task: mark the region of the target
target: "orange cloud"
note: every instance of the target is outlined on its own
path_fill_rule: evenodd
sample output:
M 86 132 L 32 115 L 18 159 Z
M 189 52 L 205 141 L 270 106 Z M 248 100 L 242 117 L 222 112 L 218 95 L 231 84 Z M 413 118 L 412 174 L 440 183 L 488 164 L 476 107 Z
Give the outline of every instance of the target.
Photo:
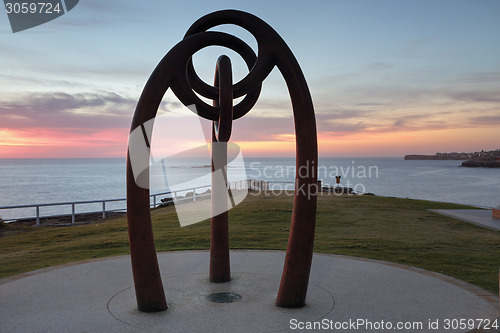
M 366 156 L 403 156 L 406 154 L 430 154 L 438 152 L 465 151 L 475 151 L 483 149 L 497 149 L 497 142 L 491 139 L 496 136 L 498 132 L 498 128 L 455 128 L 453 129 L 429 130 L 384 132 L 372 133 L 362 133 L 344 134 L 340 136 L 331 133 L 319 134 L 319 151 L 321 156 L 343 156 L 347 157 Z
M 242 151 L 243 156 L 256 157 L 287 157 L 295 155 L 295 140 L 291 141 L 239 141 L 234 143 L 239 145 Z
M 474 151 L 482 149 L 497 149 L 497 142 L 491 139 L 498 135 L 498 128 L 472 128 L 410 131 L 378 132 L 369 133 L 365 132 L 349 133 L 319 132 L 318 136 L 319 156 L 344 156 L 348 157 L 363 156 L 402 156 L 406 154 L 429 154 L 437 152 L 462 151 Z M 54 129 L 32 128 L 30 129 L 0 129 L 0 158 L 40 158 L 63 157 L 71 158 L 92 157 L 125 157 L 127 147 L 128 129 L 117 128 L 103 129 L 94 131 L 79 129 Z M 271 136 L 266 140 L 232 141 L 240 146 L 244 156 L 263 157 L 286 157 L 295 155 L 295 137 L 293 133 Z
M 0 158 L 59 158 L 64 157 L 71 158 L 94 157 L 124 157 L 126 152 L 126 147 L 128 134 L 127 130 L 109 128 L 95 131 L 78 129 L 59 129 L 32 128 L 28 129 L 0 129 Z
M 408 154 L 432 154 L 437 152 L 466 151 L 475 151 L 483 149 L 498 149 L 498 143 L 491 139 L 498 135 L 498 128 L 493 127 L 489 128 L 460 128 L 433 130 L 423 130 L 393 131 L 388 130 L 384 131 L 346 133 L 318 132 L 318 147 L 320 156 L 368 157 L 401 156 Z M 289 134 L 273 135 L 270 140 L 254 141 L 240 141 L 236 142 L 242 149 L 243 155 L 257 157 L 282 157 L 295 155 L 295 134 Z

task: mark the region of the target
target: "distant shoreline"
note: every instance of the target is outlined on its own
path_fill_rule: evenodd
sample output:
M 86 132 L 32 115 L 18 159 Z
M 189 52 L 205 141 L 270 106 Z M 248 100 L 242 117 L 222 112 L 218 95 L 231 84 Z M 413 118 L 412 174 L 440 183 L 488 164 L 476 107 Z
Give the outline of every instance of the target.
M 461 155 L 459 156 L 452 156 L 433 154 L 435 155 L 422 155 L 413 154 L 409 155 L 405 155 L 403 160 L 467 160 L 471 158 L 469 157 L 465 157 Z
M 462 163 L 461 167 L 475 167 L 494 168 L 500 168 L 500 160 L 470 160 Z
M 406 155 L 404 156 L 404 160 L 459 160 L 464 161 L 461 166 L 466 167 L 477 167 L 496 168 L 500 168 L 500 150 L 496 150 L 492 151 L 486 151 L 466 153 L 463 152 L 461 153 L 454 152 L 450 153 L 437 153 L 433 155 L 416 155 L 418 154 Z

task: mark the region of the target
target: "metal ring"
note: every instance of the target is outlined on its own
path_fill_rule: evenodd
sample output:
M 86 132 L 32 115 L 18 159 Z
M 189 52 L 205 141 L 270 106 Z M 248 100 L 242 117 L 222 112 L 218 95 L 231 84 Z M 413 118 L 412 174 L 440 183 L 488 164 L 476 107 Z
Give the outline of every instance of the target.
M 230 59 L 227 56 L 223 55 L 218 58 L 215 73 L 214 86 L 219 88 L 218 100 L 214 101 L 214 107 L 219 107 L 219 119 L 213 122 L 215 139 L 219 142 L 228 142 L 231 135 L 233 116 L 233 103 L 232 80 L 232 71 Z
M 169 67 L 169 74 L 175 77 L 171 82 L 171 88 L 180 101 L 185 105 L 196 104 L 196 111 L 200 117 L 214 121 L 219 118 L 219 110 L 201 100 L 195 92 L 203 96 L 207 96 L 207 90 L 199 87 L 205 85 L 211 89 L 216 89 L 215 87 L 209 86 L 200 79 L 194 71 L 189 70 L 189 61 L 193 54 L 208 46 L 216 45 L 226 47 L 240 54 L 244 54 L 244 59 L 249 67 L 254 65 L 256 57 L 252 50 L 241 39 L 229 34 L 212 31 L 192 35 L 184 39 L 176 45 L 162 61 L 166 62 L 175 59 L 175 66 Z M 242 101 L 233 107 L 233 119 L 238 119 L 247 113 L 256 103 L 260 94 L 262 82 L 258 82 L 250 92 L 244 97 Z M 216 95 L 208 95 L 211 100 L 218 100 L 218 87 Z M 246 48 L 250 53 L 243 53 Z
M 245 96 L 243 100 L 234 106 L 233 115 L 233 119 L 237 119 L 240 118 L 250 111 L 255 104 L 259 97 L 262 85 L 262 80 L 260 81 L 252 81 L 241 88 L 241 80 L 236 85 L 232 85 L 233 97 L 234 98 Z M 187 61 L 186 72 L 189 85 L 195 92 L 204 97 L 214 100 L 214 101 L 218 99 L 219 91 L 218 87 L 207 85 L 197 74 L 193 66 L 192 57 Z M 248 46 L 244 41 L 234 36 L 219 32 L 221 34 L 225 35 L 234 41 L 239 41 L 228 45 L 221 45 L 229 48 L 240 55 L 245 62 L 250 73 L 251 73 L 257 61 L 257 57 L 251 47 Z M 235 89 L 238 89 L 238 94 L 234 95 Z M 210 33 L 212 32 L 200 32 L 200 34 Z M 189 38 L 190 35 L 184 38 Z
M 276 34 L 273 28 L 255 16 L 248 14 L 244 15 L 233 15 L 241 12 L 229 10 L 210 13 L 193 23 L 186 33 L 184 38 L 200 33 L 207 33 L 209 29 L 213 28 L 220 25 L 229 24 L 238 26 L 248 31 L 256 40 L 258 44 L 258 57 L 254 61 L 249 73 L 242 79 L 233 86 L 233 95 L 235 98 L 243 96 L 251 92 L 264 81 L 276 64 L 272 56 L 275 51 L 276 41 L 274 37 Z M 218 91 L 204 82 L 197 76 L 191 76 L 190 83 L 195 87 L 203 87 L 200 91 L 196 90 L 196 92 L 207 98 L 214 99 L 211 97 Z M 232 49 L 236 52 L 245 59 L 243 54 L 235 49 Z M 249 48 L 253 54 L 253 50 L 245 43 L 245 47 Z M 235 120 L 236 119 L 236 109 L 235 111 Z M 211 96 L 204 96 L 206 94 Z

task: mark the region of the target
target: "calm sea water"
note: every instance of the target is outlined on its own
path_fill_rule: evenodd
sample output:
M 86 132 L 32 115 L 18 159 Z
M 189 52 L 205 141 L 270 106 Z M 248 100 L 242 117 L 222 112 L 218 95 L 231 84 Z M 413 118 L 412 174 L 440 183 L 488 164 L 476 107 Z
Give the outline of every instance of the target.
M 496 207 L 500 205 L 500 169 L 466 168 L 460 167 L 462 161 L 406 161 L 401 158 L 320 158 L 318 176 L 325 184 L 335 185 L 335 176 L 341 175 L 341 184 L 349 186 L 360 192 L 370 192 L 379 195 L 468 204 L 487 207 Z M 0 206 L 22 205 L 61 202 L 122 198 L 126 197 L 125 178 L 125 159 L 0 159 Z M 230 164 L 229 175 L 233 180 L 244 178 L 246 172 L 247 177 L 282 182 L 293 182 L 295 169 L 295 158 L 246 158 L 243 165 L 242 161 Z M 189 187 L 210 184 L 208 161 L 193 159 L 167 164 L 163 169 L 168 177 L 167 182 L 171 185 Z M 0 210 L 0 217 L 11 218 L 34 215 L 34 208 L 12 211 Z M 41 207 L 42 214 L 52 214 L 71 213 L 71 207 Z M 78 211 L 95 211 L 102 207 L 97 204 L 83 206 L 79 206 Z M 168 191 L 165 182 L 159 181 L 152 193 Z M 108 203 L 107 208 L 124 208 L 124 203 Z

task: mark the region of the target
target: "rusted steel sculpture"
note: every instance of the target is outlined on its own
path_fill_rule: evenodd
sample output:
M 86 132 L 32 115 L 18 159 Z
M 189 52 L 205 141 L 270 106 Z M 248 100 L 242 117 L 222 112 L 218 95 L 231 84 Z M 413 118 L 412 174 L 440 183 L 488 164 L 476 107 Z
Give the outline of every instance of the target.
M 228 190 L 227 185 L 227 141 L 229 140 L 232 128 L 233 112 L 232 75 L 231 63 L 228 57 L 223 55 L 218 58 L 215 74 L 214 86 L 219 89 L 218 99 L 214 100 L 213 104 L 215 108 L 219 110 L 219 119 L 213 122 L 212 135 L 212 212 L 222 211 L 222 213 L 216 215 L 211 218 L 210 251 L 210 266 L 209 281 L 218 283 L 230 281 L 230 269 L 228 219 L 226 194 Z M 224 179 L 224 185 L 215 179 L 215 170 L 220 170 Z
M 192 25 L 181 42 L 172 48 L 159 63 L 151 75 L 143 91 L 135 111 L 131 127 L 132 131 L 155 117 L 164 93 L 170 88 L 184 105 L 195 105 L 199 116 L 213 121 L 213 142 L 227 142 L 230 138 L 232 121 L 242 117 L 253 107 L 259 96 L 262 83 L 275 66 L 280 70 L 288 87 L 293 109 L 296 139 L 296 166 L 295 193 L 290 232 L 283 272 L 276 303 L 279 307 L 302 307 L 305 302 L 312 259 L 316 214 L 317 174 L 317 136 L 313 104 L 306 81 L 297 61 L 284 41 L 267 23 L 248 13 L 232 10 L 223 10 L 206 15 Z M 129 152 L 127 160 L 127 215 L 131 256 L 136 295 L 139 310 L 146 312 L 160 311 L 168 309 L 159 270 L 155 248 L 151 220 L 149 190 L 138 186 L 134 179 Z M 191 58 L 197 51 L 212 45 L 222 46 L 233 50 L 243 58 L 249 70 L 248 76 L 233 85 L 229 58 L 221 56 L 217 62 L 215 85 L 211 86 L 203 82 L 195 72 Z M 227 215 L 221 214 L 212 218 L 210 278 L 213 283 L 230 280 Z M 233 35 L 208 30 L 221 24 L 233 24 L 244 28 L 254 36 L 258 44 L 258 57 L 247 44 Z M 214 101 L 213 106 L 207 105 L 194 92 Z M 243 96 L 243 100 L 233 107 L 233 99 Z M 222 148 L 222 162 L 225 153 Z M 212 168 L 220 168 L 219 164 Z

